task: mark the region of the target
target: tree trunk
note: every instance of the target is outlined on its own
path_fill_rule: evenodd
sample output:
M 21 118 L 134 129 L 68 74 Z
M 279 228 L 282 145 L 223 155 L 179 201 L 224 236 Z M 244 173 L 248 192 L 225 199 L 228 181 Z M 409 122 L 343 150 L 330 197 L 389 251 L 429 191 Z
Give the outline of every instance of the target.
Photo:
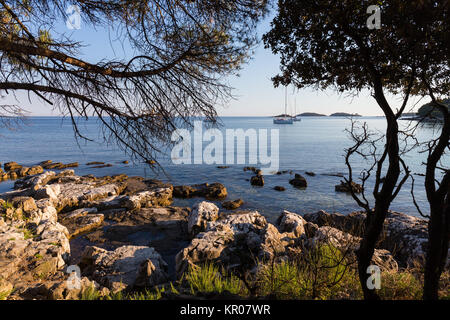
M 400 173 L 399 145 L 398 140 L 398 125 L 397 120 L 384 95 L 380 79 L 375 80 L 375 98 L 385 114 L 387 123 L 386 134 L 386 143 L 385 147 L 389 158 L 389 164 L 383 185 L 380 192 L 374 191 L 375 203 L 373 213 L 367 213 L 365 224 L 365 233 L 361 241 L 360 247 L 357 252 L 358 262 L 358 270 L 360 282 L 363 290 L 365 300 L 378 300 L 379 298 L 374 289 L 367 288 L 367 281 L 371 275 L 366 272 L 371 263 L 376 244 L 383 229 L 385 217 L 392 201 L 394 192 Z M 377 176 L 377 181 L 381 178 Z
M 380 299 L 374 290 L 367 287 L 367 281 L 370 276 L 367 272 L 367 269 L 371 264 L 372 257 L 375 249 L 376 244 L 382 232 L 386 215 L 392 201 L 392 195 L 400 173 L 398 153 L 398 142 L 396 134 L 394 139 L 387 143 L 388 153 L 392 155 L 389 160 L 389 168 L 381 191 L 376 197 L 375 205 L 373 213 L 367 215 L 365 223 L 365 233 L 361 242 L 360 247 L 357 253 L 358 259 L 358 267 L 359 277 L 362 287 L 365 299 L 371 300 Z
M 446 106 L 437 103 L 439 109 L 443 115 L 443 128 L 437 144 L 433 151 L 429 154 L 427 163 L 425 181 L 425 188 L 428 201 L 430 205 L 430 217 L 428 225 L 428 244 L 426 261 L 425 266 L 423 300 L 438 300 L 439 283 L 440 277 L 445 267 L 449 245 L 450 221 L 450 171 L 446 172 L 439 186 L 438 190 L 436 190 L 436 182 L 435 173 L 437 165 L 439 161 L 445 153 L 445 150 L 449 147 L 450 131 L 450 116 Z
M 450 204 L 450 190 L 447 190 L 446 202 L 444 198 L 434 197 L 433 201 L 430 204 L 430 218 L 428 226 L 429 239 L 428 243 L 427 256 L 425 268 L 423 300 L 438 300 L 439 281 L 446 264 L 448 248 L 449 236 Z M 450 189 L 450 185 L 446 188 Z
M 365 229 L 366 231 L 360 245 L 360 247 L 357 253 L 358 261 L 358 270 L 360 282 L 363 290 L 365 300 L 380 300 L 374 289 L 367 288 L 367 282 L 370 276 L 367 272 L 367 270 L 370 265 L 377 241 L 382 231 L 387 211 L 391 201 L 381 201 L 385 203 L 379 202 L 376 206 L 373 214 L 366 217 Z

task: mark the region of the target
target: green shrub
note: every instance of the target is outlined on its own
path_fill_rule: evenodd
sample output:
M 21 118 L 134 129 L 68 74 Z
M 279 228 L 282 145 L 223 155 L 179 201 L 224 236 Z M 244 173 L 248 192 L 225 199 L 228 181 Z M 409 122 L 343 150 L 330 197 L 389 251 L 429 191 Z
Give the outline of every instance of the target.
M 4 210 L 9 209 L 14 209 L 14 207 L 12 203 L 12 201 L 11 203 L 8 199 L 8 201 L 2 202 L 0 204 L 1 204 L 1 208 L 6 209 Z
M 445 270 L 442 274 L 440 279 L 439 294 L 439 298 L 442 299 L 446 300 L 450 300 L 450 272 L 449 270 Z
M 164 287 L 160 288 L 156 287 L 156 288 L 150 290 L 146 290 L 142 292 L 135 293 L 127 296 L 128 301 L 129 300 L 157 300 L 161 299 L 163 293 L 166 291 Z
M 386 300 L 414 300 L 421 299 L 422 293 L 423 288 L 421 282 L 411 273 L 406 271 L 404 272 L 381 272 L 381 287 L 378 293 L 381 299 Z
M 209 293 L 213 292 L 220 293 L 227 291 L 233 294 L 247 295 L 244 285 L 241 280 L 232 274 L 227 274 L 212 263 L 207 263 L 200 266 L 191 266 L 183 278 L 187 283 L 191 290 L 192 295 L 198 292 L 205 293 Z
M 256 279 L 258 286 L 258 294 L 264 296 L 272 295 L 279 299 L 305 299 L 307 296 L 307 286 L 303 278 L 301 270 L 299 269 L 299 265 L 294 262 L 283 262 L 279 264 L 265 265 L 260 266 Z
M 269 295 L 274 296 L 278 299 L 339 299 L 348 298 L 357 299 L 361 296 L 361 292 L 356 272 L 342 252 L 338 249 L 328 244 L 326 245 L 321 245 L 313 249 L 305 251 L 292 261 L 260 266 L 256 279 L 259 290 L 258 294 L 265 296 Z
M 246 277 L 246 282 L 253 294 L 279 299 L 293 299 L 297 300 L 310 299 L 322 299 L 326 300 L 341 299 L 350 299 L 355 300 L 363 298 L 355 261 L 351 261 L 342 251 L 330 245 L 320 245 L 313 249 L 305 250 L 297 256 L 287 261 L 276 263 L 259 263 L 257 273 Z M 175 283 L 176 288 L 172 283 L 168 286 L 150 288 L 142 291 L 127 293 L 122 291 L 104 296 L 94 287 L 84 290 L 81 295 L 81 300 L 160 300 L 167 291 L 179 295 L 179 291 L 196 295 L 200 293 L 219 293 L 228 292 L 245 297 L 249 297 L 249 291 L 242 281 L 235 275 L 227 272 L 212 263 L 207 263 L 199 266 L 191 266 L 181 279 Z M 381 299 L 390 300 L 421 299 L 423 286 L 420 279 L 421 273 L 414 274 L 415 270 L 407 270 L 400 272 L 381 272 L 381 289 L 377 291 Z M 448 290 L 450 273 L 444 271 L 441 281 L 440 296 L 443 300 L 449 298 Z M 2 293 L 0 299 L 8 296 Z
M 105 296 L 101 295 L 99 291 L 95 288 L 91 288 L 89 291 L 83 292 L 82 299 L 85 300 L 159 300 L 166 291 L 166 289 L 163 285 L 163 287 L 154 287 L 150 289 L 147 289 L 143 291 L 139 291 L 130 293 L 126 293 L 123 291 L 119 291 L 115 293 L 111 293 Z M 175 294 L 179 294 L 175 287 L 170 282 L 170 292 Z
M 0 291 L 0 300 L 6 300 L 10 294 L 11 294 L 12 290 L 8 291 Z
M 100 300 L 102 297 L 101 293 L 93 285 L 82 291 L 81 295 L 80 300 Z

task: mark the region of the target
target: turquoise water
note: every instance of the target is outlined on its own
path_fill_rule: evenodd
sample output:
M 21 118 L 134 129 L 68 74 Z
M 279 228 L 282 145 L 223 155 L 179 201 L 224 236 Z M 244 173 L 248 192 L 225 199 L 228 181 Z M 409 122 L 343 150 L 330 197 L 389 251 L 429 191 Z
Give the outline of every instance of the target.
M 0 129 L 1 146 L 0 162 L 15 161 L 21 164 L 30 166 L 48 159 L 64 163 L 79 162 L 81 167 L 75 169 L 76 173 L 82 175 L 91 173 L 99 176 L 123 173 L 161 179 L 176 184 L 187 184 L 221 182 L 227 187 L 230 199 L 242 198 L 245 202 L 243 209 L 257 209 L 271 220 L 275 219 L 283 209 L 301 213 L 316 211 L 320 209 L 332 212 L 348 213 L 359 209 L 350 195 L 335 192 L 334 188 L 341 178 L 324 174 L 347 173 L 344 158 L 344 149 L 353 144 L 344 130 L 350 126 L 350 120 L 343 118 L 305 118 L 291 125 L 274 125 L 271 118 L 255 117 L 227 117 L 221 119 L 223 125 L 219 130 L 234 129 L 279 129 L 279 149 L 280 170 L 291 170 L 306 177 L 308 184 L 308 188 L 301 190 L 293 188 L 288 182 L 293 176 L 288 173 L 281 175 L 265 175 L 265 187 L 253 187 L 248 180 L 253 174 L 242 169 L 249 164 L 236 164 L 226 169 L 218 169 L 217 164 L 175 165 L 165 156 L 162 161 L 166 173 L 153 173 L 145 163 L 136 162 L 125 165 L 120 162 L 130 158 L 118 147 L 101 143 L 101 134 L 96 119 L 80 123 L 81 131 L 98 142 L 75 141 L 70 119 L 50 117 L 30 117 L 22 127 L 14 131 Z M 418 215 L 411 198 L 410 186 L 408 182 L 390 208 L 413 215 Z M 405 158 L 413 173 L 421 173 L 425 170 L 421 164 L 425 159 L 425 154 L 414 151 L 408 153 Z M 416 176 L 416 198 L 426 213 L 427 206 L 422 177 Z M 371 130 L 385 130 L 385 120 L 380 117 L 363 117 L 358 120 L 366 122 Z M 420 140 L 424 140 L 436 134 L 432 128 L 423 127 L 419 129 L 417 135 Z M 85 165 L 88 161 L 101 161 L 113 164 L 110 168 L 94 169 Z M 353 163 L 355 174 L 368 165 L 362 161 L 356 158 Z M 13 182 L 8 181 L 0 183 L 0 193 L 12 188 Z M 199 199 L 181 200 L 177 199 L 174 205 L 191 205 Z M 286 187 L 286 191 L 278 192 L 272 189 L 277 185 Z M 305 175 L 305 171 L 311 171 L 317 174 L 312 177 Z M 408 124 L 403 120 L 402 125 Z M 368 194 L 370 200 L 371 189 Z

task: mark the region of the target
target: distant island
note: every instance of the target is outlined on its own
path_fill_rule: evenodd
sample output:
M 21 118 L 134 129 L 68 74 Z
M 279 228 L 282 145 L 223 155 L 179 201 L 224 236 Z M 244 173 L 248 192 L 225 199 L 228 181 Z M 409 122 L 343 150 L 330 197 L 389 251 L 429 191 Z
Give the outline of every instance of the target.
M 402 117 L 410 117 L 417 116 L 417 113 L 413 112 L 409 112 L 411 113 L 404 113 L 403 112 Z
M 327 115 L 323 114 L 316 113 L 312 112 L 304 112 L 306 113 L 301 113 L 294 116 L 287 114 L 282 114 L 274 116 L 275 117 L 327 117 Z M 334 113 L 328 116 L 331 117 L 362 117 L 362 115 L 356 114 L 358 113 L 353 114 L 341 112 L 337 112 L 339 113 Z
M 438 119 L 442 118 L 442 114 L 439 110 L 434 104 L 435 103 L 431 102 L 426 104 L 425 104 L 418 109 L 417 115 L 421 118 L 425 118 L 423 117 L 430 118 L 434 118 Z M 447 106 L 448 110 L 450 110 L 450 98 L 444 100 L 440 100 L 440 102 Z
M 304 113 L 299 114 L 296 116 L 307 117 L 323 117 L 327 115 L 316 113 L 310 112 L 306 112 Z
M 361 117 L 361 115 L 357 114 L 358 113 L 353 114 L 341 112 L 337 112 L 339 113 L 334 113 L 329 116 L 332 117 Z
M 412 112 L 408 113 L 403 113 L 401 118 L 399 119 L 404 120 L 413 120 L 428 121 L 432 121 L 441 120 L 442 118 L 442 114 L 434 104 L 432 101 L 421 106 L 416 113 Z M 449 99 L 441 100 L 440 102 L 447 106 L 447 107 L 450 111 L 450 97 Z

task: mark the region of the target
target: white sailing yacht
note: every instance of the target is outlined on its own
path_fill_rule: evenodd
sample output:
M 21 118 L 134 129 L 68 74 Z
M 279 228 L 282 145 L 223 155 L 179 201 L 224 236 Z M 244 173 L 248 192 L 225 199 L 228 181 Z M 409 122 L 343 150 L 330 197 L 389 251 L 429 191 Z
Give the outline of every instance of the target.
M 284 115 L 280 116 L 277 116 L 273 118 L 273 123 L 276 124 L 293 124 L 293 118 L 287 114 L 287 87 L 286 85 L 285 94 L 285 111 Z

